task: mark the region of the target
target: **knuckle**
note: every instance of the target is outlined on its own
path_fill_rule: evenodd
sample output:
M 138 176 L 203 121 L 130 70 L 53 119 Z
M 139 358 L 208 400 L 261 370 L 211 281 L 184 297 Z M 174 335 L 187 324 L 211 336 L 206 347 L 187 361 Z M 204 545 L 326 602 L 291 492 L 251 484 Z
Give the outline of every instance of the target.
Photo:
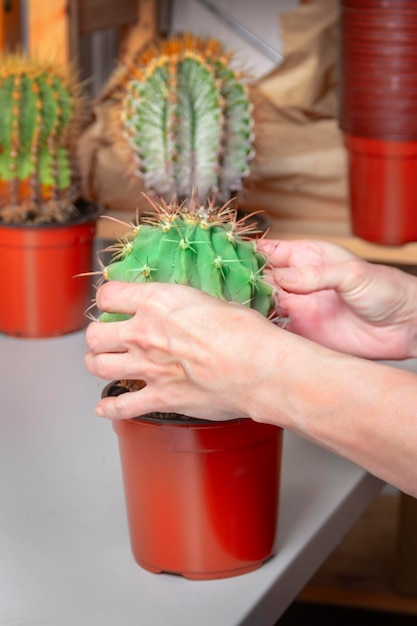
M 118 395 L 114 400 L 114 408 L 115 416 L 119 419 L 128 419 L 136 416 L 132 412 L 131 399 L 131 395 L 133 395 L 133 391 L 129 393 Z
M 130 322 L 132 321 L 127 321 L 120 324 L 119 329 L 119 340 L 121 345 L 125 345 L 130 346 L 138 341 L 139 332 L 135 325 Z
M 308 283 L 315 286 L 321 284 L 322 277 L 323 267 L 318 265 L 314 265 L 306 267 L 302 270 Z
M 104 379 L 109 379 L 112 377 L 109 370 L 109 366 L 108 361 L 105 354 L 97 354 L 94 359 L 94 369 L 97 376 Z
M 139 318 L 131 321 L 124 322 L 120 325 L 119 332 L 119 340 L 120 344 L 132 349 L 138 348 L 144 350 L 150 349 L 153 345 L 153 338 L 155 337 L 156 331 L 151 328 L 149 324 L 144 325 L 142 321 Z
M 98 326 L 99 322 L 92 322 L 87 326 L 86 333 L 86 342 L 88 347 L 92 350 L 94 350 L 97 344 L 97 334 Z
M 359 278 L 363 276 L 367 273 L 367 268 L 369 267 L 368 263 L 362 260 L 358 259 L 354 259 L 347 262 L 348 269 L 351 274 Z

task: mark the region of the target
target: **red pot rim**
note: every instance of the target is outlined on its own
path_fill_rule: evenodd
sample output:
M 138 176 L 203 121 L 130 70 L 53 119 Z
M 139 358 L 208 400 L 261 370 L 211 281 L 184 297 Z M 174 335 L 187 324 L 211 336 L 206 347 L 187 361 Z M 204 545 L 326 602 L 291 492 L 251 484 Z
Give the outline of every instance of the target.
M 341 51 L 345 58 L 350 56 L 354 57 L 355 54 L 361 58 L 365 58 L 370 57 L 378 60 L 379 59 L 394 58 L 399 61 L 407 59 L 411 62 L 417 57 L 417 45 L 409 46 L 379 45 L 354 42 L 348 42 L 344 41 L 341 47 Z
M 380 117 L 373 119 L 371 113 L 367 115 L 356 115 L 348 111 L 342 110 L 340 113 L 340 119 L 346 123 L 350 122 L 354 126 L 360 126 L 374 131 L 379 130 L 382 132 L 394 131 L 403 133 L 405 137 L 411 137 L 411 134 L 415 135 L 417 131 L 417 122 L 413 124 L 412 117 L 408 122 L 405 119 L 402 123 L 398 123 L 387 118 Z
M 397 128 L 385 124 L 373 125 L 370 123 L 365 123 L 359 120 L 341 116 L 339 124 L 342 131 L 350 135 L 369 138 L 370 137 L 380 140 L 387 140 L 407 142 L 414 142 L 417 138 L 417 129 L 410 131 L 410 129 L 405 130 L 397 127 Z
M 383 10 L 385 8 L 392 6 L 396 8 L 401 7 L 408 6 L 415 7 L 415 3 L 414 0 L 341 0 L 341 5 L 348 8 L 353 7 L 351 8 L 357 7 L 361 8 L 366 7 L 372 8 L 379 11 Z
M 357 123 L 368 126 L 371 128 L 387 128 L 399 130 L 410 133 L 417 131 L 417 122 L 414 115 L 404 116 L 399 120 L 392 116 L 377 115 L 375 111 L 374 115 L 372 111 L 360 112 L 345 108 L 341 108 L 339 115 L 341 119 L 350 120 Z
M 393 97 L 393 103 L 399 106 L 416 105 L 416 99 L 409 96 L 417 96 L 417 88 L 411 88 L 406 85 L 399 85 L 399 88 L 392 86 L 379 84 L 372 82 L 368 89 L 365 85 L 342 82 L 341 86 L 346 97 L 350 97 L 355 101 L 359 98 L 359 103 L 363 101 L 375 104 L 376 103 L 383 108 L 390 108 L 390 105 L 386 106 L 389 101 L 389 97 Z M 379 102 L 375 97 L 378 93 L 382 97 L 388 101 Z M 398 97 L 404 96 L 405 100 L 400 102 L 398 101 Z
M 363 25 L 350 24 L 349 22 L 344 21 L 341 28 L 341 38 L 343 44 L 355 42 L 368 44 L 372 46 L 376 45 L 378 46 L 385 41 L 387 45 L 394 45 L 398 44 L 403 45 L 404 41 L 410 44 L 415 44 L 416 26 L 408 24 L 402 25 L 389 25 L 389 27 L 379 29 L 367 27 Z
M 342 47 L 340 50 L 340 62 L 343 67 L 352 68 L 356 70 L 364 70 L 371 68 L 391 74 L 396 73 L 400 75 L 412 72 L 416 73 L 416 66 L 417 48 L 413 54 L 401 55 L 395 53 L 389 54 L 388 52 L 383 54 L 364 52 L 365 51 L 356 45 L 348 49 Z
M 50 231 L 77 228 L 81 225 L 93 222 L 97 220 L 103 212 L 102 207 L 96 203 L 88 201 L 83 198 L 76 199 L 75 205 L 82 211 L 82 214 L 74 220 L 63 223 L 59 223 L 55 222 L 38 224 L 20 224 L 4 222 L 0 220 L 0 227 L 18 231 L 26 230 L 39 231 Z
M 366 85 L 356 82 L 347 80 L 345 81 L 341 81 L 341 85 L 347 96 L 353 96 L 362 94 L 363 97 L 369 96 L 371 102 L 375 102 L 375 95 L 380 94 L 381 98 L 387 98 L 399 95 L 404 97 L 417 95 L 417 80 L 416 82 L 416 88 L 406 83 L 390 84 L 370 80 L 370 84 Z M 415 100 L 410 97 L 410 104 L 415 104 Z
M 361 136 L 353 135 L 349 133 L 344 133 L 344 141 L 345 145 L 349 150 L 356 151 L 373 155 L 395 157 L 417 157 L 417 140 L 413 141 L 391 140 L 370 138 Z
M 381 72 L 382 66 L 387 75 L 409 78 L 415 77 L 417 63 L 417 59 L 413 61 L 408 61 L 401 64 L 396 62 L 388 57 L 383 60 L 379 59 L 363 59 L 363 57 L 346 59 L 343 55 L 340 59 L 340 67 L 342 71 L 340 78 L 341 80 L 350 74 L 357 77 L 359 81 L 362 77 L 366 79 L 367 73 L 376 72 L 378 77 Z
M 186 419 L 173 419 L 165 420 L 155 417 L 151 414 L 125 420 L 113 420 L 113 427 L 118 436 L 127 437 L 134 437 L 135 428 L 147 428 L 151 430 L 158 430 L 163 428 L 173 433 L 182 429 L 191 429 L 201 431 L 221 432 L 233 428 L 238 428 L 259 433 L 258 441 L 263 440 L 271 435 L 277 427 L 270 424 L 259 424 L 248 418 L 240 418 L 229 420 L 218 421 L 201 419 L 190 417 Z M 119 386 L 117 381 L 112 381 L 105 386 L 102 392 L 102 397 L 119 395 L 127 392 L 126 389 Z
M 397 100 L 401 98 L 401 91 L 397 94 L 391 93 L 388 94 L 382 90 L 376 91 L 373 98 L 368 98 L 366 94 L 359 92 L 353 94 L 347 90 L 341 90 L 341 106 L 345 109 L 359 114 L 363 112 L 374 112 L 388 118 L 401 119 L 406 118 L 417 110 L 417 102 L 411 102 L 411 99 L 407 99 L 405 102 L 395 100 L 395 95 L 398 96 Z
M 395 5 L 391 5 L 392 9 L 387 7 L 379 6 L 372 7 L 363 5 L 359 7 L 347 6 L 342 0 L 340 10 L 343 17 L 348 16 L 352 17 L 353 19 L 357 18 L 360 20 L 368 20 L 376 23 L 380 22 L 384 22 L 388 19 L 395 18 L 403 20 L 407 17 L 415 17 L 417 20 L 417 8 L 415 4 L 411 3 L 407 5 L 399 3 Z
M 248 418 L 220 421 L 195 420 L 191 422 L 152 421 L 140 417 L 126 420 L 112 420 L 112 426 L 114 431 L 121 440 L 128 442 L 139 449 L 154 444 L 158 445 L 161 449 L 178 452 L 214 452 L 224 449 L 225 437 L 229 450 L 249 447 L 256 446 L 268 440 L 276 438 L 282 430 L 278 427 L 270 424 L 255 422 Z

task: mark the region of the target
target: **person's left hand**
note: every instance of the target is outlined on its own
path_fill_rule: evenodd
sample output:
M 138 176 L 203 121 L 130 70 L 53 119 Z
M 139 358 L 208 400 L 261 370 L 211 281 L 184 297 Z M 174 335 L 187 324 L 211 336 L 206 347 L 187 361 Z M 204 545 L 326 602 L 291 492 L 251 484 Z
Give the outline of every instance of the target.
M 155 411 L 181 413 L 195 417 L 213 419 L 228 419 L 249 416 L 249 381 L 255 384 L 254 374 L 263 370 L 260 352 L 265 341 L 269 340 L 269 332 L 281 331 L 258 313 L 240 305 L 221 301 L 190 287 L 155 283 L 137 284 L 111 281 L 100 288 L 97 294 L 97 304 L 100 310 L 130 314 L 133 318 L 122 322 L 92 322 L 87 329 L 86 338 L 89 351 L 84 359 L 90 374 L 109 380 L 116 379 L 143 380 L 147 384 L 144 389 L 100 400 L 96 410 L 98 415 L 113 418 L 129 418 Z

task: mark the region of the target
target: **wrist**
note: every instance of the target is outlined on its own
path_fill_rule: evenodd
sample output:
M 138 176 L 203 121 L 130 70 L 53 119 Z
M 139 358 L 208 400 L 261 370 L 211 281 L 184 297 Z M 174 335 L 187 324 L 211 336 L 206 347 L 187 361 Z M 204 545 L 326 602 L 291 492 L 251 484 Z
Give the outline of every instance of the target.
M 272 423 L 293 430 L 304 412 L 304 404 L 310 404 L 309 397 L 316 384 L 317 364 L 322 357 L 320 353 L 327 354 L 331 351 L 290 332 L 272 325 L 258 337 L 256 356 L 253 362 L 252 375 L 253 384 L 250 395 L 246 398 L 248 414 L 254 421 Z

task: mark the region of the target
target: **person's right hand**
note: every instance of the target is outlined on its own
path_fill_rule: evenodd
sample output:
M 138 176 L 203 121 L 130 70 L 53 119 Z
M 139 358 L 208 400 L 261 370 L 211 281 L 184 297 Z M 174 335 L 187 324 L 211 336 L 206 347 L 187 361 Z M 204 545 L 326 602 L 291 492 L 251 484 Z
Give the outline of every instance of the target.
M 277 312 L 280 316 L 289 317 L 287 328 L 293 332 L 333 349 L 358 356 L 374 359 L 401 359 L 417 356 L 417 278 L 395 268 L 368 263 L 341 246 L 327 242 L 303 240 L 297 241 L 276 241 L 265 239 L 258 242 L 259 251 L 268 255 L 271 267 L 269 278 L 278 289 Z

